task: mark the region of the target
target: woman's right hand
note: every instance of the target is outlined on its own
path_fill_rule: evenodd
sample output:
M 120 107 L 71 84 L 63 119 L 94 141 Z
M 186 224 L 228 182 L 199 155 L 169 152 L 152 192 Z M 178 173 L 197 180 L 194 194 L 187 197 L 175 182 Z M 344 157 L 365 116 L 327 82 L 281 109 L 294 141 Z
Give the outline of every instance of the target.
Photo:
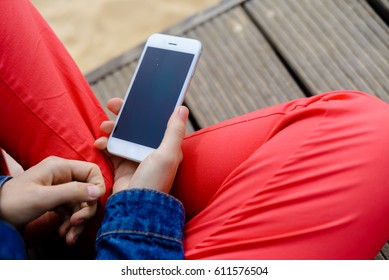
M 17 176 L 6 182 L 0 190 L 0 218 L 3 219 L 17 227 L 25 226 L 28 223 L 40 217 L 47 212 L 52 210 L 61 215 L 64 219 L 60 228 L 60 232 L 61 236 L 66 236 L 66 240 L 69 245 L 73 244 L 84 229 L 84 223 L 95 215 L 97 207 L 97 200 L 105 193 L 105 186 L 103 177 L 100 170 L 97 165 L 87 162 L 64 159 L 56 157 L 49 157 Z

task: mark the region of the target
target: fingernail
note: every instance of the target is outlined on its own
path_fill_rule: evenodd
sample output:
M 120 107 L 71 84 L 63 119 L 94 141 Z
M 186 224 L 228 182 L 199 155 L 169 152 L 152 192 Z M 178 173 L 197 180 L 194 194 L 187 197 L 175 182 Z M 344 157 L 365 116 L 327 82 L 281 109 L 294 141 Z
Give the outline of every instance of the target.
M 88 194 L 90 197 L 91 198 L 95 199 L 99 197 L 100 196 L 100 192 L 99 187 L 94 185 L 89 185 L 91 186 L 87 186 Z
M 187 108 L 182 106 L 178 108 L 178 114 L 180 118 L 184 121 L 186 121 L 188 117 L 189 112 Z

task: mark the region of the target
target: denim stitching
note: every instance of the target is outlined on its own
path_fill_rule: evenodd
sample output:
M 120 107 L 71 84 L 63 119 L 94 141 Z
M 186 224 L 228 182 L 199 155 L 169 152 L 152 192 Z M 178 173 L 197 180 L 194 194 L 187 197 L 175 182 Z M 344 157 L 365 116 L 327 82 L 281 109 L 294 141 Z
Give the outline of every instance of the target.
M 111 231 L 108 231 L 100 234 L 100 236 L 96 239 L 98 240 L 103 237 L 111 235 L 124 233 L 142 235 L 146 235 L 163 239 L 174 241 L 182 245 L 182 241 L 179 239 L 164 235 L 152 232 L 148 232 L 132 230 L 115 230 Z

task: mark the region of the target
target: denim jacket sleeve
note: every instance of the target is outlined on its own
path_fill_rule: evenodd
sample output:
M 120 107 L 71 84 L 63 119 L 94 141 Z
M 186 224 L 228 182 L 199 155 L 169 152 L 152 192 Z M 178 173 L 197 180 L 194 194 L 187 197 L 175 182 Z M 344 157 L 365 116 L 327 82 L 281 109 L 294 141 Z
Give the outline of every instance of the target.
M 2 187 L 4 183 L 13 178 L 9 176 L 1 176 L 0 174 L 0 188 Z
M 12 226 L 4 221 L 0 220 L 0 260 L 7 260 L 26 259 L 26 254 L 23 241 L 21 236 L 17 230 L 17 229 Z M 0 189 L 5 182 L 13 178 L 9 176 L 0 176 Z
M 164 193 L 148 189 L 134 189 L 120 192 L 114 195 L 108 200 L 105 210 L 105 216 L 98 233 L 96 243 L 97 259 L 183 259 L 184 255 L 183 244 L 184 210 L 182 204 L 174 198 Z

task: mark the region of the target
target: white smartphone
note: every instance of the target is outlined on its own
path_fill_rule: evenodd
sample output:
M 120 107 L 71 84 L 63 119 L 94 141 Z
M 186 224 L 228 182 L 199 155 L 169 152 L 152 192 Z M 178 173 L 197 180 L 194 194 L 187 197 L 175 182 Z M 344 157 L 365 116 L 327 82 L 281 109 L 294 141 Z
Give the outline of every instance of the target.
M 160 145 L 169 119 L 174 109 L 182 104 L 201 53 L 201 43 L 197 40 L 161 34 L 152 34 L 146 43 L 136 70 L 125 97 L 123 106 L 117 117 L 114 129 L 109 138 L 107 148 L 110 153 L 121 157 L 140 162 Z

